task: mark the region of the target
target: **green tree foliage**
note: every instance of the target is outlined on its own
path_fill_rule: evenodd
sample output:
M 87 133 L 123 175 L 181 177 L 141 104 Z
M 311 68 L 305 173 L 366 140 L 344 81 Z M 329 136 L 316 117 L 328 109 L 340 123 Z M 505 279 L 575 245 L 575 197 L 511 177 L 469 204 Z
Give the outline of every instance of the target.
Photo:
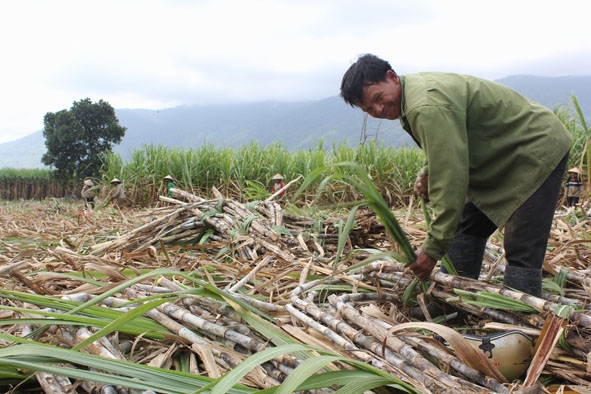
M 101 165 L 101 155 L 111 152 L 113 145 L 120 143 L 126 131 L 125 127 L 120 126 L 113 107 L 108 103 L 102 100 L 94 103 L 88 98 L 73 103 L 71 110 L 64 110 L 54 113 L 47 113 L 44 118 L 44 128 L 43 132 L 47 151 L 42 157 L 42 163 L 54 168 L 58 179 L 79 179 L 98 176 Z

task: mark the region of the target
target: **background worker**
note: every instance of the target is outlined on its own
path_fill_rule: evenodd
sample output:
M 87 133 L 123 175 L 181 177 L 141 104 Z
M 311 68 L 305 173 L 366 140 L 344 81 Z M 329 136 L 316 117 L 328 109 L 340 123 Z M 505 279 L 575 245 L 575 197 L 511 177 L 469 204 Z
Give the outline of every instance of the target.
M 479 278 L 487 238 L 498 228 L 505 227 L 504 247 L 508 264 L 504 276 L 505 286 L 541 297 L 542 267 L 551 226 L 572 142 L 572 136 L 550 109 L 526 99 L 516 92 L 500 84 L 471 76 L 448 73 L 425 73 L 398 75 L 387 62 L 373 55 L 363 55 L 344 74 L 341 86 L 341 95 L 346 103 L 359 108 L 375 118 L 400 120 L 402 126 L 425 152 L 427 163 L 415 186 L 416 193 L 431 203 L 435 215 L 426 239 L 418 251 L 416 260 L 410 267 L 417 277 L 424 279 L 430 275 L 437 261 L 447 254 L 460 276 Z
M 171 189 L 174 188 L 174 180 L 170 175 L 166 175 L 163 179 L 166 183 L 166 187 L 167 197 L 171 197 L 172 195 Z
M 580 171 L 578 168 L 575 167 L 567 170 L 568 178 L 565 185 L 565 193 L 567 205 L 568 208 L 574 207 L 578 204 L 581 197 L 583 193 L 583 184 L 581 180 Z
M 81 192 L 81 196 L 85 199 L 85 204 L 86 208 L 93 209 L 94 209 L 94 205 L 95 191 L 93 188 L 94 184 L 91 179 L 88 179 L 84 180 L 83 185 Z
M 114 205 L 119 206 L 120 202 L 124 200 L 125 198 L 125 194 L 122 186 L 122 182 L 119 179 L 115 178 L 110 182 L 113 187 L 105 203 L 105 206 L 111 203 Z
M 285 183 L 283 181 L 284 177 L 281 174 L 277 173 L 272 178 L 273 184 L 271 189 L 271 193 L 274 194 L 284 187 Z M 284 196 L 285 194 L 285 190 L 281 191 L 280 196 Z

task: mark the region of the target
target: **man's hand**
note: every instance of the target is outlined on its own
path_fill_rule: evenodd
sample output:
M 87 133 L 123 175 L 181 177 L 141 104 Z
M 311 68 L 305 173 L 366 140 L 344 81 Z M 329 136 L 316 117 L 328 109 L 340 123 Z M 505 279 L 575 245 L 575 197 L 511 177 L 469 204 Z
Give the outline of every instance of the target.
M 415 195 L 421 198 L 426 202 L 429 202 L 428 187 L 428 174 L 424 173 L 420 173 L 422 174 L 418 175 L 414 185 L 414 191 Z
M 431 273 L 436 263 L 436 259 L 434 259 L 425 253 L 421 250 L 417 250 L 417 257 L 415 262 L 410 265 L 410 268 L 417 277 L 422 280 L 426 279 Z

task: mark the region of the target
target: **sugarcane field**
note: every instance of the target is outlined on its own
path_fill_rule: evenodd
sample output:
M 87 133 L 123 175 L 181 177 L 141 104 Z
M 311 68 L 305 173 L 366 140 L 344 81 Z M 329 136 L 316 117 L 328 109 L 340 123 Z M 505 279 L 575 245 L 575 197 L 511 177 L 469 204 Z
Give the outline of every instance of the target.
M 150 204 L 107 204 L 99 199 L 92 209 L 80 199 L 0 200 L 0 315 L 0 370 L 3 393 L 295 393 L 591 393 L 591 328 L 590 223 L 585 202 L 574 208 L 557 206 L 543 268 L 543 296 L 539 298 L 503 287 L 504 257 L 502 229 L 494 233 L 486 245 L 485 258 L 479 281 L 443 273 L 438 265 L 427 280 L 419 282 L 408 268 L 408 254 L 421 246 L 429 226 L 429 208 L 413 198 L 382 204 L 366 172 L 359 175 L 358 192 L 349 193 L 346 204 L 324 204 L 313 196 L 300 194 L 308 180 L 293 176 L 280 191 L 255 200 L 212 185 L 205 190 L 176 185 L 168 193 L 161 187 L 154 189 Z M 447 315 L 431 318 L 425 305 L 434 300 L 452 307 Z M 411 317 L 412 308 L 420 308 L 426 315 L 422 320 Z M 404 240 L 394 239 L 393 227 Z

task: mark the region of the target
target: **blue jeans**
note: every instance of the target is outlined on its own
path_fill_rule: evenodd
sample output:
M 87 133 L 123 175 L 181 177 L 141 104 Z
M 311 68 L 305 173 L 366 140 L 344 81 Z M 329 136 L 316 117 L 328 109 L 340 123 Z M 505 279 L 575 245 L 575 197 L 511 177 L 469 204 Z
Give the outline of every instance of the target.
M 563 182 L 564 175 L 568 161 L 569 154 L 566 155 L 535 193 L 531 196 L 515 211 L 506 224 L 505 228 L 504 247 L 508 265 L 518 268 L 541 269 L 545 255 L 546 249 L 558 198 Z M 463 234 L 475 237 L 488 238 L 498 227 L 471 202 L 467 201 L 464 206 L 460 223 L 456 234 Z

